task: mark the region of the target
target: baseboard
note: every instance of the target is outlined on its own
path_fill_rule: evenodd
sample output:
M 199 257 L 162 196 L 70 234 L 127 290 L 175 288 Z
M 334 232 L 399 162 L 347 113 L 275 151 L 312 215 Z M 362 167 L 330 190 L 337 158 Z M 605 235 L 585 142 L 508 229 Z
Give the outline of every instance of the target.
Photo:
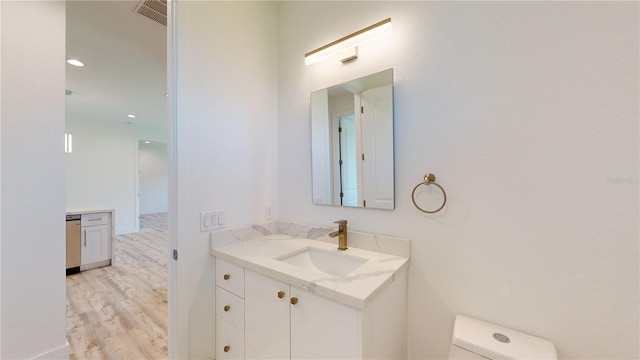
M 33 358 L 33 360 L 46 359 L 51 359 L 56 360 L 61 359 L 68 360 L 69 358 L 70 352 L 70 348 L 67 340 L 65 345 L 59 348 L 50 351 L 40 355 Z
M 138 232 L 138 231 L 135 226 L 131 227 L 116 228 L 115 234 L 118 235 L 132 233 Z
M 96 268 L 103 267 L 111 265 L 112 261 L 112 259 L 108 259 L 110 260 L 106 260 L 89 264 L 83 265 L 81 265 L 79 269 L 80 271 L 84 271 Z
M 163 213 L 167 213 L 167 209 L 165 208 L 161 209 L 159 209 L 142 211 L 140 213 L 141 216 L 144 215 L 158 214 Z

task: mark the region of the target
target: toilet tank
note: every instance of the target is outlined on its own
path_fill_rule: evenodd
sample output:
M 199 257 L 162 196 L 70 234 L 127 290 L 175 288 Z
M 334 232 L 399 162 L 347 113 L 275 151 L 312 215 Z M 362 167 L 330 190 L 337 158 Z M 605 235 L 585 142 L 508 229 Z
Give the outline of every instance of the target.
M 449 354 L 449 360 L 474 359 L 508 359 L 512 360 L 527 359 L 553 360 L 557 358 L 556 348 L 552 342 L 517 331 L 499 326 L 462 315 L 457 315 L 454 326 L 452 341 Z

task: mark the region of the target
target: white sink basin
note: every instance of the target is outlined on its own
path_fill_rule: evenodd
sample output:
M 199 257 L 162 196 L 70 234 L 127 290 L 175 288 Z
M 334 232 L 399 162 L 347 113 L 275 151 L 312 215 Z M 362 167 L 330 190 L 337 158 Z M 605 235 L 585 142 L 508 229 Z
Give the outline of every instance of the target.
M 279 257 L 275 259 L 305 269 L 337 276 L 346 276 L 358 268 L 367 261 L 367 259 L 327 250 L 311 247 L 307 247 Z

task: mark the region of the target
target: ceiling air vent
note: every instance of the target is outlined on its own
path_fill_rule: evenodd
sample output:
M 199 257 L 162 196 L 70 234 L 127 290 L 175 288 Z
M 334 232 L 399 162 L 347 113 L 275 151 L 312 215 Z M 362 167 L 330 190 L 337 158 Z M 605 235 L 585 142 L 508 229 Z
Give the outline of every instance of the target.
M 136 6 L 133 11 L 152 20 L 165 26 L 167 25 L 167 0 L 140 0 Z

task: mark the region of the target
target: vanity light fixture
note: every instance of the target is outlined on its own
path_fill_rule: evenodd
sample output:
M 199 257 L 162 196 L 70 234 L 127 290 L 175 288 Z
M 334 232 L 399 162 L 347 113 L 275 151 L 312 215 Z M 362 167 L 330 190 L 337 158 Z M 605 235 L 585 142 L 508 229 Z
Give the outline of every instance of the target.
M 358 45 L 370 40 L 380 37 L 387 34 L 391 31 L 391 18 L 388 18 L 379 22 L 355 32 L 321 47 L 305 54 L 305 65 L 309 65 L 320 61 L 344 51 L 354 48 Z M 357 52 L 350 57 L 345 58 L 341 58 L 342 63 L 357 59 Z
M 67 62 L 68 63 L 71 65 L 79 67 L 83 67 L 84 65 L 84 64 L 81 60 L 75 59 L 71 58 L 73 59 L 68 59 Z
M 65 133 L 65 153 L 72 153 L 72 135 L 69 133 Z

